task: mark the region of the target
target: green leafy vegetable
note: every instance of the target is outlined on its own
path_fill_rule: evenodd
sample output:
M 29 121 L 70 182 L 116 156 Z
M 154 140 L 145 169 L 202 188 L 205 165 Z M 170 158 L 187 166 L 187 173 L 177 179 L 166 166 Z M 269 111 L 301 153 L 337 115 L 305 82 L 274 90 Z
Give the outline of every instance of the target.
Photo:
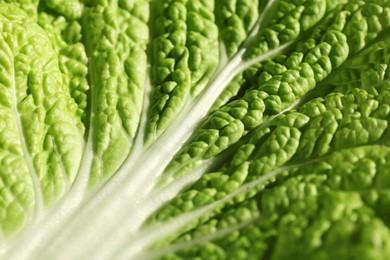
M 390 5 L 389 0 L 332 1 L 328 0 L 72 0 L 0 0 L 0 258 L 13 260 L 40 259 L 384 259 L 390 258 Z

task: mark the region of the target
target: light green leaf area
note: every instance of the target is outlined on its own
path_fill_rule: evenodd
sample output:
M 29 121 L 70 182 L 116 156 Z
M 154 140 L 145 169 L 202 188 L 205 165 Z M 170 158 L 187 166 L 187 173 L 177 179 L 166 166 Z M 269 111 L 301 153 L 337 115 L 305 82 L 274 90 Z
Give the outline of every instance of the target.
M 143 103 L 144 88 L 146 77 L 146 69 L 147 63 L 146 50 L 149 34 L 146 23 L 149 16 L 148 1 L 133 1 L 127 5 L 121 3 L 102 1 L 92 1 L 85 8 L 81 21 L 82 27 L 83 40 L 89 59 L 89 81 L 92 86 L 91 95 L 92 102 L 91 109 L 94 116 L 91 120 L 91 126 L 93 130 L 90 134 L 93 141 L 94 156 L 93 161 L 91 179 L 92 184 L 109 178 L 120 166 L 128 155 L 137 130 Z
M 81 41 L 81 27 L 79 23 L 74 21 L 70 22 L 62 16 L 56 16 L 43 11 L 39 13 L 37 23 L 44 29 L 51 41 L 57 53 L 58 57 L 59 67 L 61 71 L 64 83 L 69 89 L 72 97 L 78 105 L 77 115 L 81 120 L 82 124 L 78 126 L 83 133 L 88 122 L 87 108 L 88 98 L 87 94 L 90 89 L 87 78 L 88 72 L 88 61 L 85 48 Z
M 14 260 L 89 259 L 108 260 L 153 259 L 390 259 L 390 0 L 384 0 L 267 0 L 0 0 L 0 259 Z
M 0 4 L 1 56 L 1 134 L 1 223 L 5 233 L 9 233 L 20 227 L 35 211 L 39 211 L 44 205 L 55 201 L 68 190 L 76 175 L 80 162 L 83 144 L 82 131 L 78 128 L 79 120 L 76 114 L 77 107 L 69 95 L 69 91 L 63 83 L 56 54 L 48 38 L 42 29 L 35 24 L 23 11 L 11 5 Z
M 0 3 L 10 3 L 22 9 L 31 17 L 32 17 L 36 18 L 37 14 L 37 8 L 39 4 L 39 0 L 1 0 Z

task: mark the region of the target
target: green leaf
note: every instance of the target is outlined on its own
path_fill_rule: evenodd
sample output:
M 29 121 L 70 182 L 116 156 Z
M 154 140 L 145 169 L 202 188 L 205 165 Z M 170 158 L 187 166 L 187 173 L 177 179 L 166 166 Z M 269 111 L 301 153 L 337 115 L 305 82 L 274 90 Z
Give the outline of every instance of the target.
M 82 131 L 78 128 L 79 120 L 76 114 L 77 107 L 71 98 L 67 86 L 63 84 L 56 54 L 45 32 L 40 28 L 20 9 L 11 5 L 0 4 L 1 40 L 0 50 L 1 60 L 1 119 L 2 123 L 1 146 L 1 169 L 2 175 L 1 192 L 1 224 L 4 232 L 8 234 L 20 228 L 27 219 L 31 218 L 32 214 L 40 214 L 45 204 L 54 202 L 67 191 L 75 178 L 80 164 L 83 144 Z
M 333 1 L 329 0 L 74 0 L 0 0 L 0 258 L 13 260 L 50 259 L 375 259 L 390 259 L 390 129 L 390 2 L 386 0 Z
M 85 46 L 89 60 L 89 81 L 92 86 L 91 93 L 91 110 L 94 115 L 91 119 L 91 128 L 90 137 L 93 143 L 94 156 L 92 165 L 91 182 L 93 184 L 106 180 L 119 168 L 129 153 L 137 130 L 142 108 L 146 73 L 146 46 L 148 39 L 148 30 L 146 23 L 149 15 L 147 1 L 139 1 L 131 6 L 123 6 L 119 4 L 99 3 L 91 3 L 84 11 L 82 21 Z M 136 15 L 131 14 L 136 11 Z
M 152 56 L 151 81 L 153 86 L 150 99 L 151 104 L 148 117 L 148 121 L 145 138 L 148 144 L 161 135 L 184 107 L 185 103 L 194 98 L 201 92 L 210 78 L 217 65 L 219 56 L 218 43 L 218 33 L 213 12 L 214 6 L 213 1 L 180 1 L 165 0 L 157 2 L 152 6 L 154 13 L 154 25 L 152 44 Z

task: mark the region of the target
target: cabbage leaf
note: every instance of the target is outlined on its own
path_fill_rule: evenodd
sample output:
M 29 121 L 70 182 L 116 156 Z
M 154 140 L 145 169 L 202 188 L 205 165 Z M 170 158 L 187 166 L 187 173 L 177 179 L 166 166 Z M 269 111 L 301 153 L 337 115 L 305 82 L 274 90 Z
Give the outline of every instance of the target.
M 0 258 L 13 260 L 48 259 L 389 259 L 390 254 L 390 1 L 386 0 L 121 0 L 0 0 Z

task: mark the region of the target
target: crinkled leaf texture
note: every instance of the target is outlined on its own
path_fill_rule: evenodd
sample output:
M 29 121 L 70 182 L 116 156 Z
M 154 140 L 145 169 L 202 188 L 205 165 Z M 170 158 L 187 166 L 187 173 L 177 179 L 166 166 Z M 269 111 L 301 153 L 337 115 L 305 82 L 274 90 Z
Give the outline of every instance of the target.
M 384 0 L 35 0 L 0 0 L 0 258 L 9 260 L 130 259 L 390 259 L 390 0 Z

